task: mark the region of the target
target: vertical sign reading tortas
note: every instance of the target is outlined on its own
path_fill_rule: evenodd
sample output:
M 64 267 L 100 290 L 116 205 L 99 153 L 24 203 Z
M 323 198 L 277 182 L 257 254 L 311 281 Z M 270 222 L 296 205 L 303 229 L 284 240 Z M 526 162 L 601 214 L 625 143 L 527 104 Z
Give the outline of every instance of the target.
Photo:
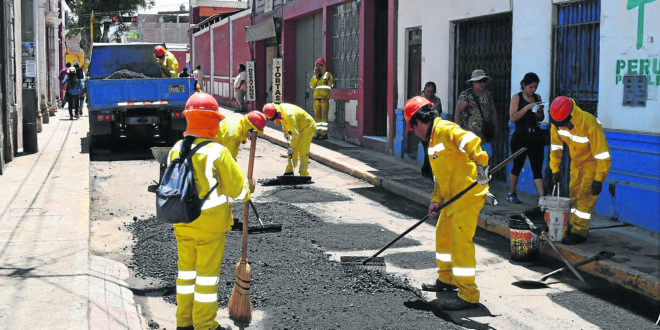
M 278 104 L 282 102 L 282 58 L 273 58 L 273 64 L 272 69 L 273 75 L 272 79 L 273 89 L 273 103 Z
M 255 73 L 255 62 L 253 61 L 247 61 L 246 64 L 247 86 L 247 101 L 255 101 L 256 99 Z

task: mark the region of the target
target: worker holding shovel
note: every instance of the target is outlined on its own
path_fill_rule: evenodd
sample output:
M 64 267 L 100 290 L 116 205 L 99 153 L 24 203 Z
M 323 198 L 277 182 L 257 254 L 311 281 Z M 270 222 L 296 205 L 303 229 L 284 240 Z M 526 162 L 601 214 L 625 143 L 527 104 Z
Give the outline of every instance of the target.
M 299 157 L 300 159 L 299 172 L 301 176 L 309 176 L 309 154 L 311 142 L 316 130 L 316 122 L 305 110 L 293 104 L 283 103 L 280 104 L 268 103 L 263 106 L 263 112 L 268 119 L 274 121 L 276 125 L 281 125 L 286 139 L 289 141 L 288 156 L 288 160 L 284 175 L 294 175 L 294 169 L 297 165 Z
M 428 152 L 435 183 L 428 211 L 430 219 L 439 216 L 435 231 L 436 235 L 436 262 L 438 266 L 437 277 L 433 283 L 423 284 L 422 289 L 426 291 L 438 291 L 458 289 L 458 295 L 440 303 L 444 310 L 461 310 L 479 307 L 480 293 L 475 282 L 476 267 L 475 248 L 472 240 L 476 230 L 478 217 L 484 203 L 484 199 L 488 191 L 488 155 L 481 147 L 481 139 L 471 132 L 464 130 L 454 123 L 441 119 L 433 109 L 433 103 L 420 96 L 416 96 L 406 102 L 404 112 L 408 130 L 412 130 L 419 138 L 428 142 Z M 462 197 L 438 212 L 441 204 L 475 182 L 479 182 Z

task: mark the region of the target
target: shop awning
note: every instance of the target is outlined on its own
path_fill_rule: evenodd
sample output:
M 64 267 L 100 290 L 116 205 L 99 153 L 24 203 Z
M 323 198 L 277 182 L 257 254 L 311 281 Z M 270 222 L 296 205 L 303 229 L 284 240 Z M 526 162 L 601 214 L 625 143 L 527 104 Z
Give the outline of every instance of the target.
M 266 39 L 276 37 L 276 29 L 274 20 L 272 18 L 256 25 L 248 26 L 245 27 L 246 31 L 246 42 L 252 42 Z

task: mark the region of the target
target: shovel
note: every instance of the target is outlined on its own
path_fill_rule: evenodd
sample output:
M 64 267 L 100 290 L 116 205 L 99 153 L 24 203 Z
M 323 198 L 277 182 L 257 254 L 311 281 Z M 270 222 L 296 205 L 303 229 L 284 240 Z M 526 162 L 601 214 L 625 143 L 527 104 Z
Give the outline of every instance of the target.
M 523 288 L 527 288 L 531 289 L 536 288 L 547 288 L 548 284 L 544 282 L 552 276 L 558 273 L 565 271 L 568 267 L 562 267 L 544 275 L 538 280 L 525 279 L 516 281 L 511 284 Z M 616 254 L 613 252 L 604 250 L 593 256 L 571 265 L 576 269 L 591 262 L 600 260 L 604 260 L 613 258 Z
M 285 175 L 281 175 L 283 176 L 278 176 L 280 186 L 281 185 L 289 185 L 306 184 L 311 183 L 311 176 L 305 176 Z M 288 162 L 295 171 L 295 167 L 292 160 L 292 156 L 288 154 Z M 288 136 L 287 138 L 287 142 L 290 148 L 290 142 Z

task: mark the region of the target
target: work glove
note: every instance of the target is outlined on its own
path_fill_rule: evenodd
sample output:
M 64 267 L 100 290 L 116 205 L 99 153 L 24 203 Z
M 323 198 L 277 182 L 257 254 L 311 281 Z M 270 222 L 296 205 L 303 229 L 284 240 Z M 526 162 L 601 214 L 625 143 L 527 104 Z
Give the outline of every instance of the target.
M 552 174 L 552 180 L 553 186 L 555 186 L 559 184 L 561 180 L 561 174 L 560 172 L 556 172 Z
M 255 189 L 255 186 L 256 184 L 254 179 L 248 179 L 248 184 L 250 192 L 250 193 L 254 193 Z
M 287 153 L 289 157 L 292 157 L 294 153 L 294 149 L 290 147 L 289 149 L 288 147 L 288 151 Z
M 490 178 L 488 172 L 489 166 L 483 167 L 485 166 L 478 165 L 477 168 L 477 179 L 476 177 L 477 182 L 481 185 L 488 185 L 489 180 Z
M 600 194 L 602 190 L 603 182 L 599 181 L 593 181 L 591 187 L 591 193 L 596 196 Z

